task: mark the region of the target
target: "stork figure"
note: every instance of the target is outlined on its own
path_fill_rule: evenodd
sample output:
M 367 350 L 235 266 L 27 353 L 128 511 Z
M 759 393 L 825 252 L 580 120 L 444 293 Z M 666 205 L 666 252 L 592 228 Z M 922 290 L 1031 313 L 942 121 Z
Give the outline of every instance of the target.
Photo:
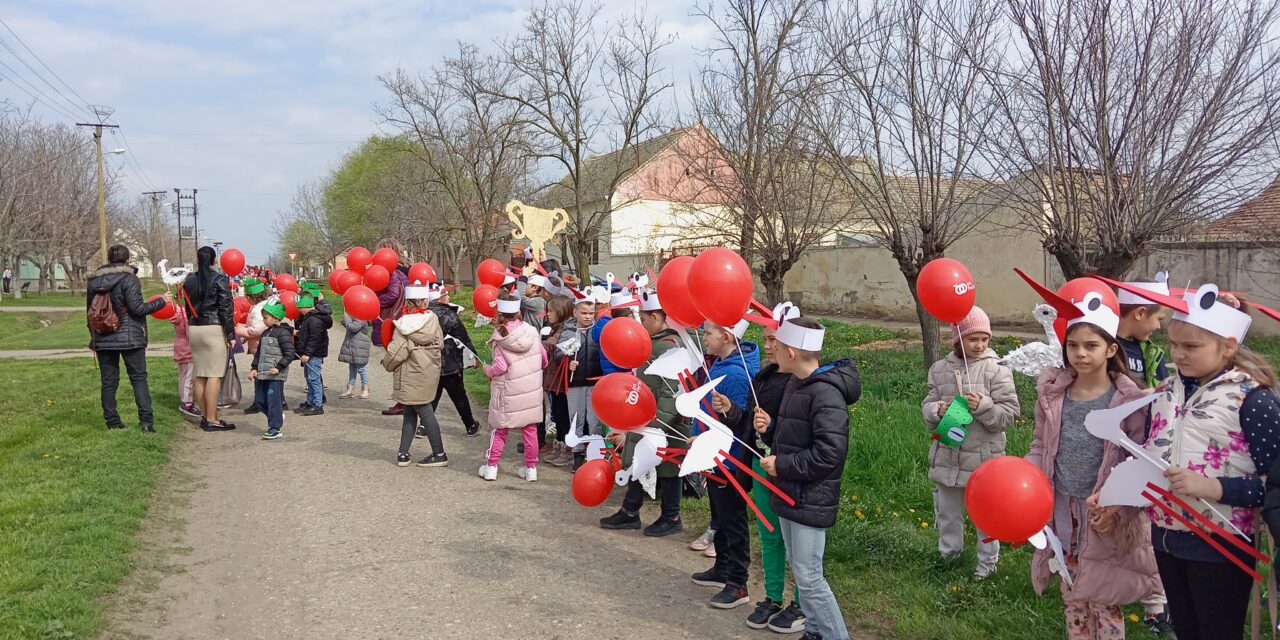
M 1047 342 L 1031 342 L 1009 352 L 1000 360 L 1000 364 L 1006 365 L 1015 371 L 1036 379 L 1045 368 L 1062 365 L 1062 347 L 1053 326 L 1058 312 L 1050 305 L 1042 303 L 1036 305 L 1033 310 L 1033 316 L 1044 329 Z

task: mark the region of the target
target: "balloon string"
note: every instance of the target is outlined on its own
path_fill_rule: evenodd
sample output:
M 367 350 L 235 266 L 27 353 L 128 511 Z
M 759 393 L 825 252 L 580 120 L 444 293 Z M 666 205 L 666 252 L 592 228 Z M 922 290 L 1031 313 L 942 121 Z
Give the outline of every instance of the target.
M 756 407 L 760 407 L 760 403 L 754 383 L 754 377 L 750 371 L 742 350 L 742 343 L 735 333 L 735 342 L 740 360 L 743 368 L 747 376 L 748 385 L 751 392 L 751 395 Z
M 973 386 L 969 364 L 967 358 L 967 351 L 964 344 L 964 337 L 960 332 L 958 323 L 953 323 L 953 327 L 956 334 L 960 339 L 959 348 L 964 366 L 967 383 L 972 392 Z M 961 395 L 964 395 L 964 389 L 961 389 Z M 970 410 L 976 410 L 976 407 L 971 407 Z

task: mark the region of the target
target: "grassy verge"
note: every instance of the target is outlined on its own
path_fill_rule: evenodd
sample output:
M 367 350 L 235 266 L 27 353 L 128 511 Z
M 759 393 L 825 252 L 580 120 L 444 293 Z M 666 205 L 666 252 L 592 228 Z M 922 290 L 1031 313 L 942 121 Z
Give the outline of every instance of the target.
M 64 313 L 50 314 L 46 313 L 12 312 L 0 313 L 0 350 L 88 348 L 90 338 L 83 311 L 77 309 Z M 174 327 L 170 322 L 148 318 L 149 341 L 153 343 L 169 343 L 174 339 Z
M 119 411 L 131 428 L 110 432 L 104 428 L 98 400 L 99 378 L 91 360 L 0 361 L 0 382 L 6 389 L 26 391 L 0 395 L 0 513 L 0 637 L 52 639 L 89 637 L 102 627 L 98 598 L 113 589 L 131 569 L 130 553 L 140 521 L 146 514 L 156 471 L 167 458 L 169 442 L 180 421 L 175 386 L 176 368 L 170 359 L 155 358 L 148 360 L 157 433 L 148 435 L 136 429 L 136 411 L 127 382 L 121 383 Z
M 0 301 L 0 307 L 29 307 L 33 306 L 66 307 L 83 307 L 86 300 L 84 292 L 61 291 L 41 293 L 29 291 L 20 299 L 6 293 Z M 155 279 L 142 279 L 143 291 L 143 298 L 164 293 L 166 289 L 162 281 Z

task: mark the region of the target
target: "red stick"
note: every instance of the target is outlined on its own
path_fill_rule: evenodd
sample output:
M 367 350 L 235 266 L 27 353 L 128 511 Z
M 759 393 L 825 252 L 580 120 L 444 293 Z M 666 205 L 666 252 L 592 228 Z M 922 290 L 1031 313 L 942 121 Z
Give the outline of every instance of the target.
M 1149 491 L 1143 491 L 1142 496 L 1152 501 L 1155 506 L 1185 526 L 1256 581 L 1261 582 L 1262 578 L 1255 570 L 1234 554 L 1230 552 L 1215 540 L 1212 536 L 1179 513 L 1172 507 L 1155 498 Z M 1148 487 L 1153 486 L 1148 483 Z
M 716 463 L 721 472 L 728 481 L 737 491 L 751 508 L 762 525 L 770 532 L 774 530 L 772 524 L 765 518 L 763 514 L 745 490 L 719 458 Z
M 741 469 L 754 479 L 762 484 L 786 503 L 790 506 L 795 506 L 795 500 L 784 492 L 783 492 L 775 485 L 754 471 L 750 466 L 743 463 L 722 450 L 719 452 L 722 457 L 731 459 L 738 463 Z
M 1202 527 L 1207 528 L 1232 544 L 1232 545 L 1263 563 L 1269 563 L 1271 559 L 1259 551 L 1191 507 L 1183 500 L 1168 490 L 1150 483 L 1147 487 L 1178 506 L 1190 514 Z

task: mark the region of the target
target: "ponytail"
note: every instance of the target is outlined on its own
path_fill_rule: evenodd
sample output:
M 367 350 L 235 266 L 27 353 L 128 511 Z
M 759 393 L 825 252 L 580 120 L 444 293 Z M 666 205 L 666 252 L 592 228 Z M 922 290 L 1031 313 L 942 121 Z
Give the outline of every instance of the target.
M 1275 369 L 1263 356 L 1245 347 L 1240 346 L 1231 362 L 1232 366 L 1248 374 L 1260 385 L 1269 389 L 1274 389 L 1277 383 Z

